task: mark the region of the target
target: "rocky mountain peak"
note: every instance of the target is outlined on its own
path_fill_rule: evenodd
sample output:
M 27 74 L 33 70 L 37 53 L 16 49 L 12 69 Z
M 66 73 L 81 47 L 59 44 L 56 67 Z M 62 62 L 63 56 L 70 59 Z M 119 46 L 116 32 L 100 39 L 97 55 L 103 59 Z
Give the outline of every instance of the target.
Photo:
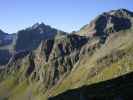
M 46 28 L 47 27 L 51 28 L 50 27 L 49 25 L 45 25 L 43 22 L 39 23 L 38 22 L 36 23 L 35 24 L 31 26 L 31 30 L 42 29 Z
M 109 12 L 108 13 L 108 14 L 116 16 L 125 17 L 123 16 L 128 17 L 126 16 L 132 17 L 133 15 L 133 13 L 130 11 L 126 9 L 121 8 L 121 9 L 116 10 L 112 10 Z
M 105 12 L 95 18 L 94 20 L 89 23 L 91 24 L 88 24 L 81 28 L 80 31 L 79 30 L 76 34 L 82 35 L 85 36 L 93 37 L 98 36 L 96 37 L 102 38 L 100 39 L 104 42 L 107 37 L 112 33 L 113 33 L 123 30 L 130 29 L 132 25 L 133 13 L 125 9 L 117 9 L 119 10 L 114 10 L 107 12 Z
M 48 25 L 43 24 L 45 23 L 38 24 L 40 23 L 37 23 L 32 26 L 23 30 L 19 31 L 17 34 L 16 46 L 15 46 L 17 51 L 24 50 L 32 50 L 38 47 L 42 40 L 51 39 L 53 38 L 58 34 L 59 30 L 51 27 Z M 65 34 L 66 34 L 65 32 L 61 31 L 60 32 L 60 33 Z
M 111 79 L 129 72 L 133 71 L 132 65 L 133 53 L 133 39 L 132 41 L 133 34 L 133 30 L 126 30 L 132 28 L 132 23 L 133 17 L 131 12 L 125 9 L 120 9 L 118 10 L 111 10 L 113 11 L 103 13 L 94 19 L 91 23 L 86 25 L 77 32 L 73 32 L 72 34 L 67 34 L 64 32 L 46 25 L 43 23 L 37 23 L 30 27 L 19 31 L 13 40 L 13 44 L 6 46 L 5 45 L 0 47 L 0 99 L 5 100 L 17 100 L 21 99 L 23 100 L 36 99 L 41 100 L 46 100 L 44 96 L 47 98 L 58 94 L 69 89 L 77 88 L 81 86 L 86 85 L 105 80 Z M 78 97 L 78 99 L 82 100 L 84 96 L 87 97 L 92 95 L 88 93 L 91 90 L 87 88 L 85 89 L 78 89 L 77 95 L 75 95 L 75 92 L 69 94 Z M 111 85 L 112 87 L 103 84 L 103 86 L 100 90 L 105 88 L 105 90 L 110 89 L 115 93 L 114 88 L 119 89 L 119 81 L 118 86 L 114 87 L 115 84 Z M 68 100 L 67 95 L 60 97 L 51 100 L 67 99 Z M 118 95 L 120 91 L 116 91 L 117 95 Z M 13 52 L 11 52 L 11 48 L 13 48 Z M 96 96 L 100 94 L 101 90 Z M 72 100 L 78 100 L 73 98 Z M 92 86 L 90 87 L 94 90 Z M 85 91 L 83 92 L 79 90 Z M 106 90 L 105 95 L 106 97 Z M 112 91 L 111 94 L 112 97 Z

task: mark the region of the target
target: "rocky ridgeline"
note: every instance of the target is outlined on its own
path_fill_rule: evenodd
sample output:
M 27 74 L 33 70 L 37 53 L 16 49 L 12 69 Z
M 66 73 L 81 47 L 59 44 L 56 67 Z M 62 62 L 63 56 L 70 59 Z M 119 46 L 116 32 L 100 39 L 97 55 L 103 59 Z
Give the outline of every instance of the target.
M 84 26 L 81 30 L 73 34 L 68 34 L 64 32 L 50 27 L 42 23 L 43 24 L 36 24 L 29 28 L 19 31 L 15 36 L 15 38 L 11 44 L 9 49 L 8 47 L 3 49 L 3 46 L 0 48 L 0 55 L 4 54 L 6 58 L 6 60 L 0 59 L 0 62 L 4 61 L 4 64 L 5 68 L 0 69 L 1 75 L 0 73 L 0 78 L 2 79 L 6 79 L 6 77 L 10 75 L 15 75 L 13 76 L 17 77 L 17 82 L 19 83 L 27 79 L 30 82 L 38 82 L 44 91 L 44 93 L 47 89 L 51 88 L 70 73 L 76 64 L 87 54 L 92 55 L 95 51 L 95 49 L 99 48 L 105 43 L 107 38 L 109 38 L 112 33 L 118 32 L 122 30 L 130 29 L 132 27 L 132 23 L 133 13 L 128 11 L 124 9 L 119 9 L 121 10 L 115 10 L 105 13 L 104 13 L 99 16 L 89 24 Z M 1 52 L 3 50 L 7 50 L 8 53 L 5 53 Z M 10 48 L 13 48 L 11 52 Z

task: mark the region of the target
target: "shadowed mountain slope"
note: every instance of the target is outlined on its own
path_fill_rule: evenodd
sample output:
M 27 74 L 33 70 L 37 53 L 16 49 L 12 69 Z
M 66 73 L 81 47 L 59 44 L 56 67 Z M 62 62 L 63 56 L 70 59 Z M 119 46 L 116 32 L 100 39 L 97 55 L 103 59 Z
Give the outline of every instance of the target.
M 44 24 L 36 24 L 26 29 L 20 31 L 15 35 L 11 44 L 5 47 L 1 47 L 0 50 L 6 49 L 11 55 L 4 65 L 0 66 L 0 99 L 3 100 L 46 100 L 50 97 L 53 97 L 60 94 L 63 99 L 68 97 L 64 96 L 72 97 L 79 97 L 81 92 L 79 87 L 85 86 L 85 88 L 83 87 L 83 99 L 81 95 L 81 100 L 84 100 L 84 98 L 91 98 L 85 93 L 86 91 L 94 96 L 103 96 L 99 94 L 93 95 L 93 91 L 90 90 L 92 85 L 92 88 L 97 89 L 97 87 L 95 87 L 91 84 L 97 83 L 119 77 L 129 73 L 133 72 L 133 61 L 132 63 L 133 55 L 133 29 L 132 25 L 133 21 L 133 13 L 127 10 L 123 9 L 119 9 L 104 13 L 99 16 L 95 19 L 89 24 L 85 25 L 81 30 L 75 33 L 71 34 L 67 34 L 61 31 L 50 27 Z M 61 94 L 62 93 L 71 89 L 76 89 L 79 88 L 77 93 L 74 91 L 75 96 L 71 96 L 73 93 L 69 92 L 64 95 Z M 105 87 L 97 85 L 98 87 L 98 93 L 102 91 L 106 94 L 104 91 L 109 87 Z M 110 85 L 117 90 L 117 84 L 112 81 L 109 81 L 109 85 L 110 83 L 116 84 L 116 86 Z M 109 88 L 115 95 L 117 99 L 118 92 L 114 91 Z M 110 91 L 106 96 L 111 96 Z M 120 78 L 120 82 L 125 81 Z M 56 97 L 60 100 L 60 95 Z M 123 93 L 122 89 L 119 94 Z M 8 52 L 3 55 L 8 55 Z M 125 87 L 126 83 L 123 83 Z M 99 84 L 104 84 L 103 82 Z M 130 85 L 127 89 L 129 89 Z
M 67 91 L 54 97 L 49 98 L 48 100 L 129 100 L 133 98 L 132 92 L 133 90 L 133 73 L 129 73 L 129 74 L 124 75 L 114 79 L 110 80 L 109 80 L 95 84 L 87 86 L 83 86 L 79 88 Z

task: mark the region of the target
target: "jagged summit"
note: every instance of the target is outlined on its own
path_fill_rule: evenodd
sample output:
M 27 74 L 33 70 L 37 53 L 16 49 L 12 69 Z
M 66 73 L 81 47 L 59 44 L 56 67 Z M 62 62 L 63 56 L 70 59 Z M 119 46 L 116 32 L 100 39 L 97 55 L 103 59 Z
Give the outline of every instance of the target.
M 62 31 L 58 29 L 56 29 L 52 27 L 49 25 L 47 25 L 42 22 L 40 23 L 38 22 L 34 24 L 30 27 L 26 29 L 30 31 L 31 30 L 38 30 L 38 33 L 42 34 L 46 34 L 46 32 L 49 32 L 49 34 L 51 33 L 48 31 L 52 30 L 55 30 L 55 34 L 57 30 L 58 32 L 62 33 L 61 32 L 63 33 L 63 31 Z M 64 33 L 65 33 L 66 32 L 64 32 Z
M 97 36 L 102 37 L 106 37 L 111 33 L 117 32 L 124 29 L 130 29 L 132 25 L 133 14 L 132 12 L 125 9 L 117 9 L 119 10 L 114 10 L 107 12 L 105 12 L 98 16 L 92 21 L 91 20 L 90 24 L 88 24 L 81 28 L 77 33 L 77 34 L 81 35 L 85 35 L 90 37 Z
M 17 52 L 27 51 L 31 51 L 35 49 L 40 45 L 41 41 L 47 40 L 48 39 L 52 39 L 56 37 L 56 36 L 59 37 L 62 35 L 68 34 L 67 33 L 51 27 L 52 26 L 46 25 L 43 23 L 37 23 L 33 25 L 32 26 L 25 29 L 21 30 L 14 34 L 10 34 L 6 33 L 1 30 L 0 31 L 0 53 L 1 57 L 2 57 L 4 58 L 0 59 L 0 62 L 6 62 L 1 64 L 5 64 L 8 63 L 9 60 L 11 56 L 9 55 L 15 55 L 13 54 Z
M 44 23 L 38 24 L 40 23 L 34 23 L 36 24 L 32 25 L 31 29 L 35 29 L 43 26 L 44 28 L 45 26 L 45 24 Z
M 50 26 L 48 25 L 45 25 L 43 22 L 39 23 L 38 22 L 34 24 L 28 29 L 33 30 L 40 30 L 40 32 L 46 29 L 51 29 L 49 28 L 53 29 L 55 29 Z
M 122 16 L 126 15 L 133 16 L 133 13 L 130 11 L 126 9 L 122 8 L 117 10 L 112 10 L 108 12 L 107 13 L 111 15 L 118 15 L 118 13 L 121 17 Z
M 91 84 L 102 81 L 107 80 L 121 76 L 127 73 L 133 72 L 133 38 L 133 26 L 132 28 L 133 21 L 132 12 L 128 11 L 124 9 L 119 9 L 103 13 L 94 19 L 91 23 L 86 25 L 77 32 L 73 32 L 72 34 L 67 34 L 67 33 L 51 27 L 42 23 L 37 23 L 30 27 L 22 30 L 18 31 L 12 41 L 11 45 L 5 45 L 0 47 L 0 100 L 47 100 L 48 97 L 52 97 L 70 89 L 78 88 L 82 86 Z M 80 94 L 78 95 L 80 100 L 87 96 L 92 96 L 87 92 L 83 93 L 79 91 Z M 56 100 L 64 99 L 69 100 L 63 94 L 60 98 L 54 99 Z M 116 94 L 116 97 L 120 95 L 114 91 L 108 94 Z M 69 94 L 72 95 L 77 97 L 74 92 Z M 111 88 L 111 92 L 117 86 Z M 96 97 L 100 95 L 97 91 Z M 106 89 L 111 87 L 107 85 Z M 104 95 L 101 96 L 106 96 L 106 90 Z M 88 91 L 87 87 L 84 91 Z M 70 95 L 70 99 L 74 100 Z M 104 91 L 104 87 L 99 89 L 103 89 Z
M 55 37 L 58 33 L 62 34 L 66 34 L 66 33 L 57 29 L 53 28 L 48 25 L 43 24 L 45 23 L 38 24 L 40 23 L 37 23 L 32 26 L 28 28 L 27 28 L 24 30 L 19 31 L 17 34 L 16 46 L 15 47 L 17 51 L 22 50 L 31 50 L 37 48 L 40 43 L 42 40 L 51 39 Z

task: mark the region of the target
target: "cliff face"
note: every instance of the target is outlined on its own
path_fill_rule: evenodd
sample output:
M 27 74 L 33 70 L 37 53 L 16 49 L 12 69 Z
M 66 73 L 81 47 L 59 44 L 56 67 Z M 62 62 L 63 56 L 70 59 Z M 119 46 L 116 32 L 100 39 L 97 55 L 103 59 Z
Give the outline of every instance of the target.
M 64 36 L 57 39 L 51 40 L 47 40 L 43 42 L 42 42 L 41 46 L 34 52 L 38 52 L 36 53 L 36 57 L 35 59 L 37 68 L 41 68 L 44 67 L 44 70 L 41 70 L 43 75 L 45 74 L 45 77 L 43 76 L 40 76 L 40 78 L 43 78 L 42 81 L 47 83 L 47 85 L 51 86 L 57 83 L 59 79 L 61 79 L 63 75 L 69 74 L 69 73 L 75 64 L 79 61 L 80 57 L 80 52 L 83 45 L 88 41 L 86 37 L 83 37 L 75 35 L 66 35 L 68 36 Z
M 49 26 L 44 24 L 45 23 L 38 24 L 40 23 L 37 23 L 33 25 L 33 26 L 20 31 L 18 31 L 17 36 L 15 47 L 16 52 L 17 51 L 28 50 L 32 50 L 37 48 L 41 42 L 41 41 L 47 39 L 51 39 L 53 38 L 58 34 L 62 35 L 67 34 L 65 32 L 58 30 Z
M 40 83 L 38 84 L 44 84 L 42 85 L 45 91 L 46 88 L 46 90 L 54 85 L 61 79 L 66 75 L 69 74 L 75 64 L 79 61 L 80 57 L 80 53 L 82 46 L 83 46 L 87 43 L 88 39 L 88 38 L 76 35 L 65 35 L 58 38 L 48 40 L 44 40 L 36 50 L 32 51 L 24 51 L 17 53 L 13 56 L 8 64 L 7 63 L 6 70 L 2 73 L 5 73 L 5 75 L 10 74 L 8 75 L 13 75 L 16 73 L 20 73 L 20 71 L 22 75 L 18 76 L 19 79 L 17 80 L 18 82 L 29 78 L 31 81 L 35 81 Z M 4 77 L 4 74 L 3 75 Z
M 52 39 L 58 35 L 64 35 L 67 33 L 62 31 L 61 31 L 57 29 L 56 29 L 44 24 L 45 23 L 38 24 L 40 23 L 37 23 L 32 26 L 28 28 L 18 31 L 17 33 L 11 34 L 6 33 L 0 30 L 0 51 L 1 51 L 0 53 L 2 57 L 0 60 L 0 64 L 2 65 L 6 65 L 13 54 L 18 53 L 24 51 L 31 51 L 37 49 L 40 44 L 42 40 L 51 39 Z M 5 55 L 4 57 L 2 56 Z M 2 59 L 3 57 L 3 61 Z
M 31 27 L 24 30 L 19 31 L 14 37 L 12 43 L 6 47 L 10 55 L 5 63 L 1 66 L 0 71 L 0 99 L 18 100 L 31 100 L 44 100 L 49 97 L 53 97 L 52 100 L 58 100 L 62 99 L 64 100 L 68 99 L 73 100 L 73 98 L 77 98 L 77 100 L 95 99 L 96 95 L 99 96 L 99 92 L 103 92 L 108 88 L 104 88 L 103 85 L 96 87 L 94 91 L 92 90 L 93 86 L 88 86 L 82 89 L 78 87 L 80 87 L 102 81 L 107 80 L 121 76 L 125 74 L 133 71 L 133 65 L 132 61 L 133 55 L 133 39 L 132 41 L 133 34 L 132 23 L 133 17 L 133 13 L 124 9 L 116 10 L 104 13 L 99 16 L 89 24 L 85 25 L 82 29 L 74 34 L 67 34 L 63 32 L 46 25 L 42 24 L 36 24 Z M 55 96 L 63 92 L 75 88 L 79 88 L 79 90 L 69 91 L 58 96 Z M 8 53 L 2 53 L 6 58 Z M 115 86 L 111 85 L 111 87 L 115 89 L 118 85 Z M 78 96 L 83 93 L 83 98 Z M 109 85 L 114 81 L 109 81 Z M 89 92 L 91 94 L 85 94 Z M 109 97 L 111 94 L 109 91 Z M 3 50 L 3 46 L 1 49 L 0 50 Z M 96 90 L 98 93 L 95 94 Z M 115 96 L 117 97 L 117 92 Z M 126 87 L 126 84 L 123 85 Z M 113 83 L 114 85 L 117 83 Z
M 133 14 L 132 12 L 128 11 L 125 9 L 121 9 L 117 10 L 113 10 L 109 12 L 106 12 L 98 16 L 91 22 L 80 29 L 76 34 L 88 36 L 90 37 L 99 36 L 104 39 L 106 39 L 106 37 L 108 37 L 110 33 L 118 32 L 118 31 L 127 29 L 131 28 L 132 24 L 132 20 Z

